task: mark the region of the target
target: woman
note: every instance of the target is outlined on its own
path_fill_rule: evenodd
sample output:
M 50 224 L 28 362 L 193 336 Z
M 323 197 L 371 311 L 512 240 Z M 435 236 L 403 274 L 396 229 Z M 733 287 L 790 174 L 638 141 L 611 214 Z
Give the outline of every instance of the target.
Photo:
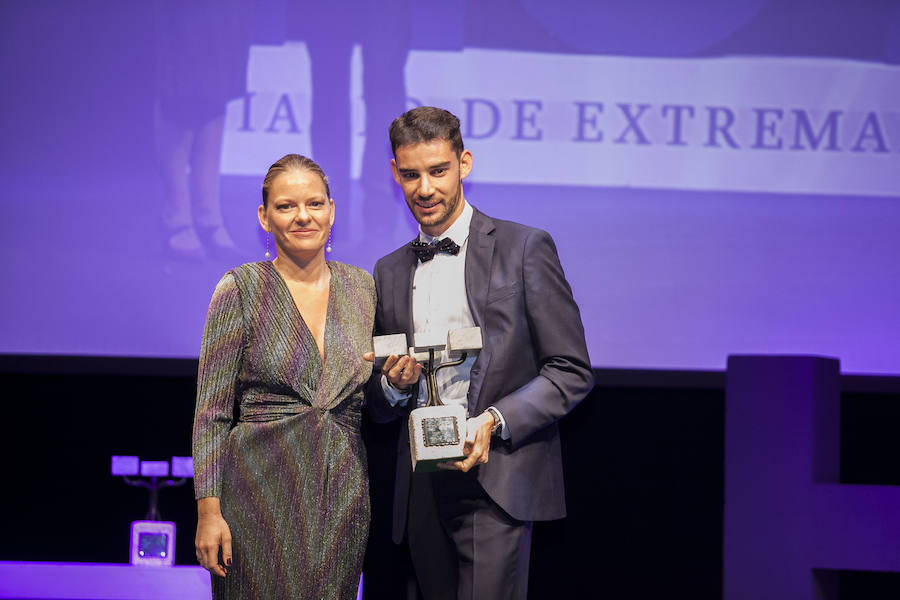
M 334 218 L 334 206 L 323 170 L 309 158 L 291 154 L 274 163 L 265 177 L 258 215 L 261 226 L 274 238 L 278 256 L 273 260 L 243 265 L 227 273 L 215 288 L 208 314 L 201 351 L 193 441 L 195 492 L 198 499 L 197 558 L 213 575 L 213 598 L 355 598 L 368 533 L 369 511 L 365 452 L 360 436 L 362 394 L 372 366 L 361 357 L 370 349 L 375 306 L 374 284 L 367 273 L 355 267 L 325 260 L 324 250 Z

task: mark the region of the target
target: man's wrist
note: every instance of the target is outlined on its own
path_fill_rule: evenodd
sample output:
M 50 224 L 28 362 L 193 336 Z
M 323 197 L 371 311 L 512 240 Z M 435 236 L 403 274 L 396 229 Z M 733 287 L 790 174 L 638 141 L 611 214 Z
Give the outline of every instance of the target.
M 398 406 L 405 407 L 413 397 L 415 392 L 415 384 L 408 389 L 399 389 L 393 386 L 386 375 L 382 374 L 381 381 L 381 388 L 386 400 L 391 407 L 396 407 Z
M 487 414 L 488 412 L 493 420 L 491 432 L 492 435 L 500 435 L 502 428 L 502 420 L 500 414 L 498 410 L 492 406 L 491 406 L 486 409 Z
M 402 393 L 409 394 L 411 391 L 413 386 L 411 385 L 404 387 L 397 386 L 392 383 L 390 379 L 385 374 L 384 378 L 388 386 L 397 391 Z

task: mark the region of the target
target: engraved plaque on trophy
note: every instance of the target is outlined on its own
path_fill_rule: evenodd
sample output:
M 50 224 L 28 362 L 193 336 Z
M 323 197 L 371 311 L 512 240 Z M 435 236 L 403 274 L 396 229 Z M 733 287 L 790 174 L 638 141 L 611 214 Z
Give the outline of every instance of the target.
M 467 356 L 481 349 L 482 343 L 480 327 L 451 330 L 446 336 L 427 333 L 416 334 L 414 345 L 408 349 L 410 355 L 422 364 L 428 400 L 425 406 L 411 410 L 408 423 L 411 459 L 413 471 L 420 472 L 437 470 L 437 463 L 462 459 L 465 440 L 467 415 L 465 407 L 458 405 L 445 405 L 441 402 L 436 381 L 436 374 L 440 369 L 461 364 L 466 360 Z M 440 364 L 435 364 L 443 352 L 450 361 Z M 383 356 L 376 353 L 376 358 Z

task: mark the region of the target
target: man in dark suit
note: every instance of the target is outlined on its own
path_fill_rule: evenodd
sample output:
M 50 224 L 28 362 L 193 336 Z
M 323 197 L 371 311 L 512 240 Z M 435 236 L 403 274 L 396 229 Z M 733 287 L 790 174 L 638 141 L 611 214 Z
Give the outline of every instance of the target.
M 407 537 L 417 579 L 426 600 L 441 598 L 490 600 L 526 598 L 532 522 L 565 517 L 563 475 L 557 422 L 591 390 L 593 377 L 579 311 L 564 275 L 551 237 L 544 231 L 488 217 L 466 203 L 461 182 L 472 170 L 473 155 L 463 147 L 458 118 L 440 108 L 418 107 L 397 118 L 390 127 L 393 173 L 421 230 L 417 240 L 380 259 L 373 270 L 377 289 L 376 334 L 406 333 L 411 343 L 414 334 L 477 326 L 482 330 L 483 350 L 457 367 L 446 367 L 437 376 L 442 403 L 465 405 L 468 415 L 464 460 L 444 463 L 437 473 L 411 473 L 408 434 L 401 434 L 394 502 L 393 538 L 397 544 Z M 368 407 L 376 421 L 401 417 L 425 401 L 424 385 L 419 385 L 421 366 L 410 356 L 391 356 L 369 382 Z

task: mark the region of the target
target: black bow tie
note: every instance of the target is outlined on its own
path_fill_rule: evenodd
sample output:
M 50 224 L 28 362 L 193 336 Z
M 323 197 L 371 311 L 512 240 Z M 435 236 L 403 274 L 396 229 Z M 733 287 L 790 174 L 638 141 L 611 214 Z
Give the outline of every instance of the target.
M 456 256 L 460 250 L 460 246 L 454 242 L 449 238 L 445 238 L 439 241 L 436 240 L 429 244 L 418 240 L 412 241 L 409 245 L 421 262 L 427 262 L 433 259 L 436 252 L 445 252 Z

